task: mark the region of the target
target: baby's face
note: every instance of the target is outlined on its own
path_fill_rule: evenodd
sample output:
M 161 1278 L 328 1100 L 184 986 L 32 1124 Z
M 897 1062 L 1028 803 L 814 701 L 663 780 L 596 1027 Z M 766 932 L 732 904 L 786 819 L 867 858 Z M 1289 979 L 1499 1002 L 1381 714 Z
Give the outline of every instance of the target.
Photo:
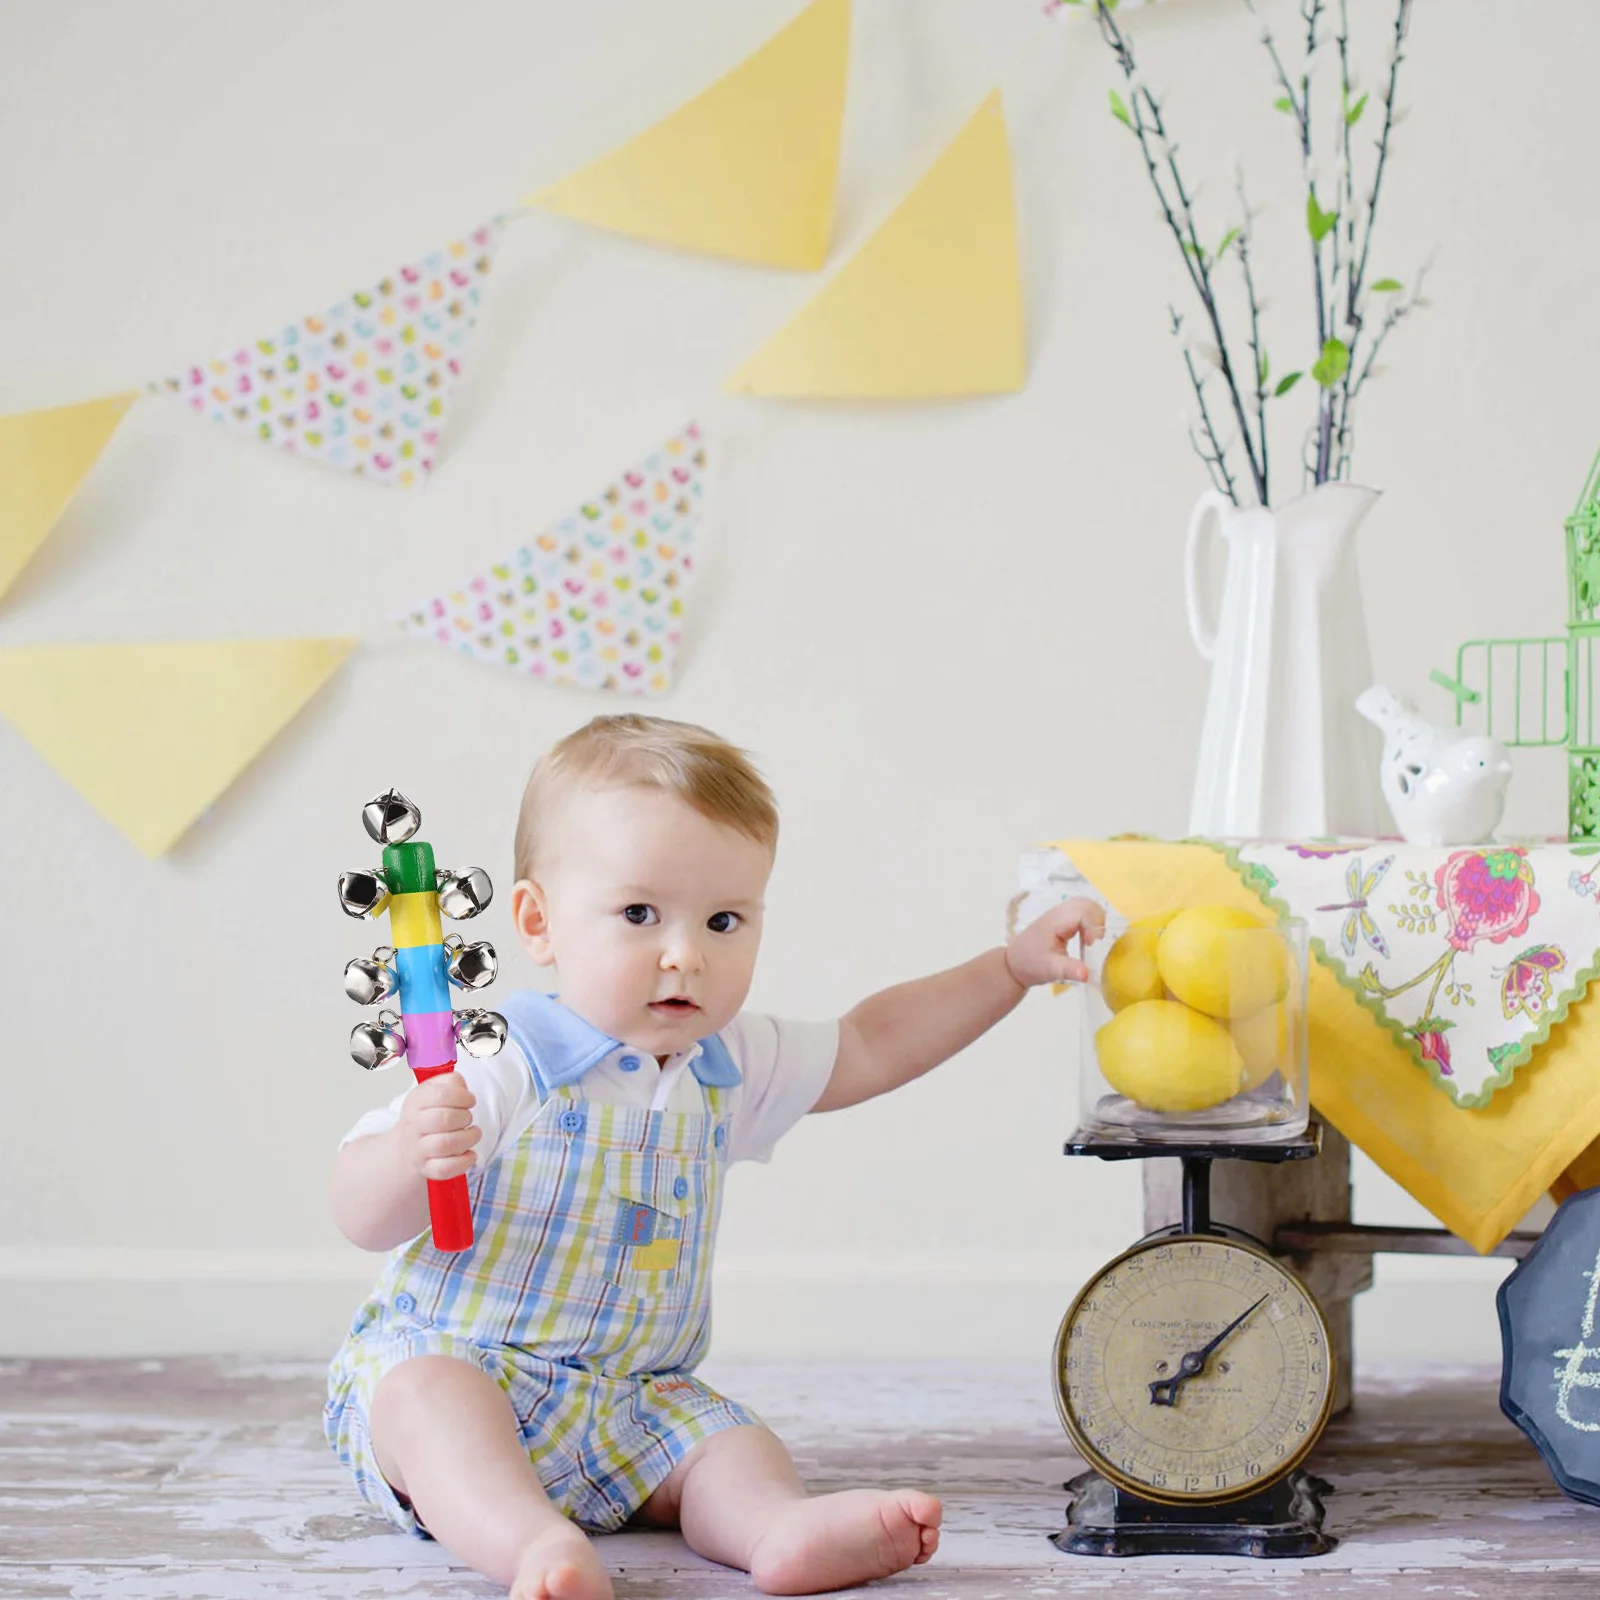
M 600 1030 L 635 1048 L 664 1058 L 727 1025 L 746 999 L 760 942 L 764 895 L 773 860 L 772 850 L 657 790 L 620 787 L 571 794 L 552 817 L 535 877 L 520 884 L 512 905 L 520 936 L 535 963 L 557 966 L 562 1002 Z

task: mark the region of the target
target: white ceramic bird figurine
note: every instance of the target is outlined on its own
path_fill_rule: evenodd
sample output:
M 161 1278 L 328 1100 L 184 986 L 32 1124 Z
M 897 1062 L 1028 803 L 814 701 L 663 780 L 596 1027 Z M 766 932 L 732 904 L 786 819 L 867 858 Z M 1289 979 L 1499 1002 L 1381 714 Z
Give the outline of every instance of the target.
M 1432 846 L 1455 846 L 1488 843 L 1503 814 L 1511 764 L 1505 748 L 1497 739 L 1439 727 L 1425 720 L 1412 702 L 1378 684 L 1364 691 L 1355 702 L 1356 711 L 1383 730 L 1384 744 L 1380 765 L 1381 788 L 1399 832 L 1410 843 Z

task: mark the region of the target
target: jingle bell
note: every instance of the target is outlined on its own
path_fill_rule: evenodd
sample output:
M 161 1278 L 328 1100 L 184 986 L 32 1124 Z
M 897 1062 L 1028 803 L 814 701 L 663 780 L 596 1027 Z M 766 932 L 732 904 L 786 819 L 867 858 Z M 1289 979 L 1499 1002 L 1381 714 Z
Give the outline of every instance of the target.
M 400 792 L 392 788 L 383 794 L 368 801 L 362 811 L 363 825 L 374 842 L 384 845 L 406 842 L 415 834 L 420 826 L 421 818 L 419 808 Z
M 405 1037 L 399 1026 L 400 1019 L 393 1011 L 380 1011 L 378 1021 L 360 1023 L 352 1031 L 350 1038 L 351 1056 L 365 1070 L 376 1070 L 404 1056 L 407 1047 Z
M 448 959 L 448 974 L 450 982 L 458 988 L 465 990 L 477 990 L 488 986 L 495 980 L 498 967 L 497 957 L 492 945 L 485 940 L 466 945 L 459 934 L 451 934 L 444 939 L 444 946 Z
M 441 872 L 438 882 L 438 901 L 441 914 L 455 920 L 465 920 L 477 915 L 488 906 L 492 898 L 492 884 L 487 873 L 482 868 L 475 868 L 461 874 Z
M 340 904 L 345 914 L 357 919 L 381 914 L 388 904 L 389 892 L 381 869 L 359 870 L 340 873 L 338 888 Z
M 494 1055 L 501 1049 L 507 1036 L 508 1028 L 505 1018 L 496 1012 L 480 1009 L 468 1009 L 457 1013 L 454 1026 L 456 1041 L 469 1055 L 478 1058 Z
M 389 947 L 381 945 L 371 958 L 355 958 L 347 964 L 344 977 L 345 993 L 359 1005 L 369 1005 L 385 1000 L 397 992 L 399 985 L 398 973 L 393 965 L 394 951 Z

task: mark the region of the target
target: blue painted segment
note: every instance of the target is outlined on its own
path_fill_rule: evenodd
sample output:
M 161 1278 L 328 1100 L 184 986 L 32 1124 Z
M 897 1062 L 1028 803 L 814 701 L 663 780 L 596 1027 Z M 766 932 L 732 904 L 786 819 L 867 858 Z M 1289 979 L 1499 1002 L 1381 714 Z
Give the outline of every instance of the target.
M 397 949 L 396 964 L 400 979 L 401 1008 L 403 1012 L 421 1014 L 451 1011 L 447 959 L 442 945 L 434 944 Z

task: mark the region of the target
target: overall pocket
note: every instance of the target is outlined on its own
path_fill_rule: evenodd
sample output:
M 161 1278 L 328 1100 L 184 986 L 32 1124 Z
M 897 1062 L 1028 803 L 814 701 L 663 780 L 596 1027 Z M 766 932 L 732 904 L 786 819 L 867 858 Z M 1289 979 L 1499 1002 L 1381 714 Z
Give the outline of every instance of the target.
M 692 1267 L 699 1219 L 706 1192 L 705 1162 L 699 1159 L 644 1151 L 611 1151 L 604 1155 L 605 1209 L 595 1240 L 595 1268 L 604 1279 L 641 1297 L 652 1297 L 677 1287 Z

